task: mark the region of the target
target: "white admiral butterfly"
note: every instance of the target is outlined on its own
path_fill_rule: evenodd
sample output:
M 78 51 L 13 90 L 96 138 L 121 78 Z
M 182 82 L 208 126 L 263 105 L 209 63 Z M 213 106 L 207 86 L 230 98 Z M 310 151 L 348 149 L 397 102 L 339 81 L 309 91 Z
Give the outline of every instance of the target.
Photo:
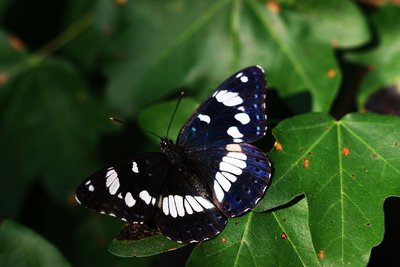
M 253 208 L 262 197 L 269 183 L 271 174 L 271 165 L 269 160 L 261 150 L 249 144 L 258 140 L 264 136 L 266 131 L 265 96 L 266 84 L 264 70 L 259 66 L 252 66 L 239 71 L 220 85 L 216 90 L 191 116 L 181 129 L 175 144 L 167 138 L 161 138 L 161 149 L 163 153 L 147 153 L 139 155 L 128 161 L 97 172 L 85 180 L 77 189 L 76 200 L 88 208 L 100 213 L 117 217 L 129 223 L 150 224 L 154 223 L 162 234 L 174 241 L 186 243 L 203 241 L 213 238 L 224 228 L 228 218 L 241 215 Z

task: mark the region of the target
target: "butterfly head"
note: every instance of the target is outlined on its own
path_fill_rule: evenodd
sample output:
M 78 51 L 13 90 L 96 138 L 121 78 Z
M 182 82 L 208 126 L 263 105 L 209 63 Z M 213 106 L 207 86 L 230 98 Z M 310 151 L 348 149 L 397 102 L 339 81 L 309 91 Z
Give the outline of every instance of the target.
M 169 149 L 167 148 L 171 146 L 172 144 L 173 146 L 173 141 L 166 137 L 162 137 L 161 139 L 160 146 L 162 151 L 165 152 Z

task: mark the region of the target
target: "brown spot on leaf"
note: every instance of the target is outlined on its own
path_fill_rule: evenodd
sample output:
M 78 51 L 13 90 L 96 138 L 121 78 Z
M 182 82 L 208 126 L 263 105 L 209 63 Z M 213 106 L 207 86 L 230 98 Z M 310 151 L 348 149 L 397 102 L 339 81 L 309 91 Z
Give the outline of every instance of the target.
M 317 255 L 318 255 L 318 258 L 322 260 L 323 259 L 325 258 L 325 252 L 322 250 L 320 250 Z
M 368 227 L 372 226 L 371 225 L 370 221 L 369 223 L 368 221 L 365 225 Z
M 8 41 L 10 45 L 10 46 L 16 50 L 23 50 L 25 46 L 21 39 L 20 40 L 17 36 L 11 35 L 9 36 L 8 37 Z
M 285 239 L 283 240 L 287 239 L 287 234 L 284 232 L 282 232 L 281 235 L 281 239 Z
M 282 151 L 283 147 L 281 146 L 283 145 L 278 142 L 275 142 L 274 147 L 278 152 Z
M 327 73 L 328 77 L 331 78 L 335 77 L 337 74 L 336 70 L 334 69 L 329 69 Z
M 123 5 L 127 3 L 127 0 L 115 0 L 115 3 L 119 5 Z
M 9 80 L 9 76 L 6 72 L 0 71 L 0 86 L 1 86 L 5 85 L 8 81 Z
M 344 146 L 341 150 L 341 153 L 345 156 L 347 156 L 351 154 L 351 150 L 349 148 L 345 147 Z
M 224 244 L 227 242 L 227 238 L 225 237 L 224 236 L 221 240 L 221 243 Z
M 333 49 L 335 49 L 339 48 L 339 44 L 337 39 L 333 39 L 335 40 L 332 40 L 331 45 Z
M 313 154 L 312 151 L 307 152 L 308 155 L 312 155 Z
M 309 159 L 307 158 L 303 158 L 303 166 L 305 169 L 309 167 Z
M 275 2 L 277 1 L 269 0 L 271 1 L 267 1 L 266 6 L 266 8 L 272 12 L 277 13 L 281 12 L 280 11 L 280 7 L 279 3 Z
M 376 153 L 372 153 L 372 158 L 374 159 L 378 157 L 378 154 Z

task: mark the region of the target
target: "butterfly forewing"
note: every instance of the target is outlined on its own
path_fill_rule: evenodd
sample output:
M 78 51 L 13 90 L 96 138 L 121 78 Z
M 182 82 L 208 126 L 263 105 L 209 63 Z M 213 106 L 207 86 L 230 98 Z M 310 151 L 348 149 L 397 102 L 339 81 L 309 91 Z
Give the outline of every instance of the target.
M 181 130 L 177 140 L 177 144 L 187 147 L 202 147 L 219 146 L 231 143 L 253 142 L 259 139 L 265 134 L 266 126 L 265 103 L 265 91 L 266 83 L 263 69 L 259 66 L 253 66 L 242 70 L 233 75 L 220 85 L 216 90 L 192 115 L 186 124 Z
M 76 194 L 77 201 L 88 208 L 100 213 L 117 217 L 132 223 L 144 223 L 152 220 L 153 218 L 159 196 L 167 175 L 169 166 L 165 155 L 161 153 L 147 153 L 138 156 L 134 160 L 123 163 L 120 163 L 96 173 L 87 178 L 78 188 Z

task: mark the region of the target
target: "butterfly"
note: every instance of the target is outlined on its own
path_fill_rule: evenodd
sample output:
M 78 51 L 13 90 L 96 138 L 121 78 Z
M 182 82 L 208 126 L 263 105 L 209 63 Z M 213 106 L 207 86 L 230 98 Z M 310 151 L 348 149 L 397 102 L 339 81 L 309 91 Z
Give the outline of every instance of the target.
M 212 95 L 196 109 L 181 129 L 175 143 L 166 137 L 160 138 L 161 153 L 146 153 L 136 156 L 131 160 L 123 162 L 99 171 L 90 176 L 79 186 L 75 195 L 77 202 L 96 212 L 117 217 L 130 224 L 154 224 L 162 234 L 171 240 L 183 243 L 200 242 L 213 238 L 223 230 L 229 217 L 240 216 L 254 207 L 263 196 L 270 182 L 271 174 L 271 162 L 261 150 L 250 144 L 260 139 L 265 135 L 267 127 L 265 110 L 266 82 L 264 71 L 261 66 L 252 66 L 241 70 L 220 84 Z

